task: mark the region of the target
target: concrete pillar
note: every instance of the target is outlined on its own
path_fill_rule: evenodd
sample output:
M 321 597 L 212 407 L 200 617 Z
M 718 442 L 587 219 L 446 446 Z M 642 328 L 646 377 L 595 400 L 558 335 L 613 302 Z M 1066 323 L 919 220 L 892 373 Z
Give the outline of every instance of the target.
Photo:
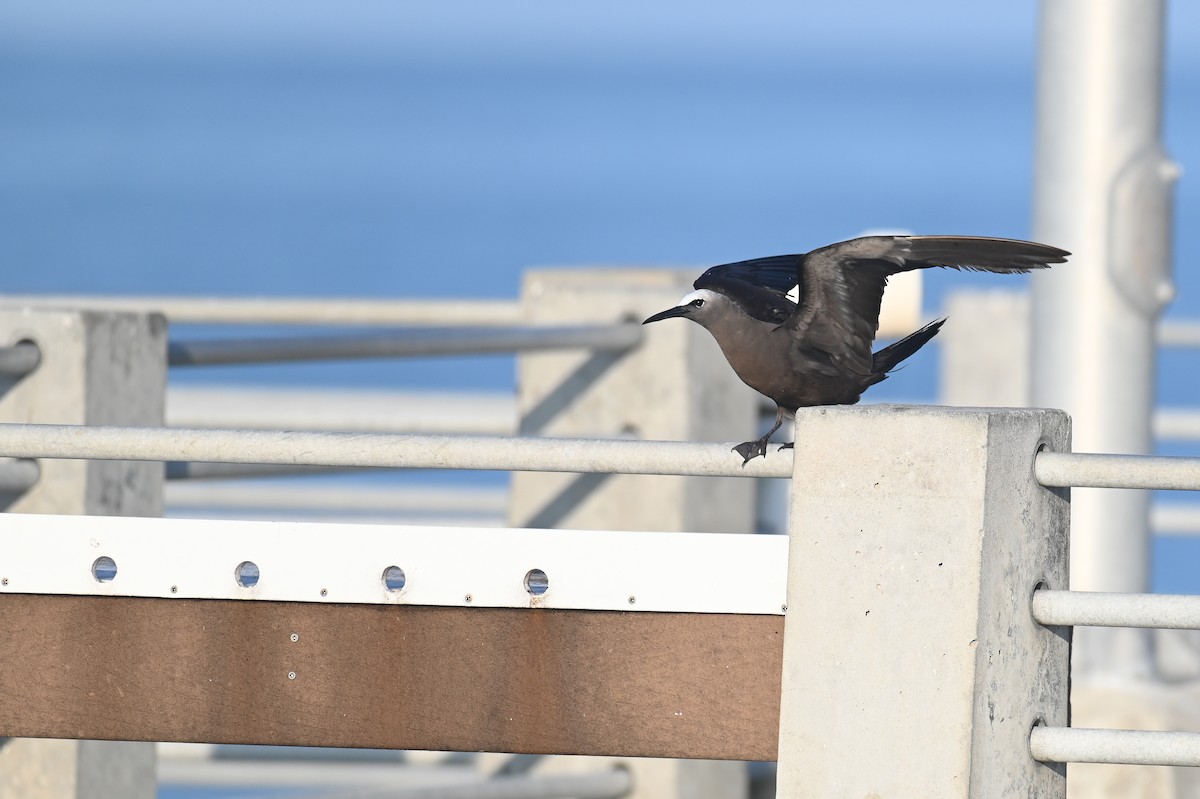
M 166 369 L 166 321 L 159 315 L 0 309 L 0 343 L 8 345 L 27 340 L 37 343 L 43 356 L 37 370 L 11 385 L 0 396 L 0 421 L 15 423 L 94 424 L 160 426 L 163 422 Z M 23 513 L 160 516 L 162 512 L 162 465 L 154 463 L 107 461 L 46 460 L 40 464 L 40 479 L 31 491 L 11 500 L 5 510 Z
M 1069 450 L 1069 419 L 1059 411 L 1014 411 L 892 406 L 803 409 L 798 417 L 780 727 L 779 796 L 1064 797 L 1066 769 L 1039 764 L 1029 755 L 1028 734 L 1038 719 L 1057 727 L 1068 721 L 1069 630 L 1041 628 L 1029 615 L 1030 596 L 1039 582 L 1060 590 L 1068 585 L 1069 501 L 1065 492 L 1043 489 L 1032 480 L 1032 463 L 1040 444 L 1058 452 Z
M 159 426 L 163 423 L 167 335 L 165 319 L 158 315 L 4 309 L 0 311 L 0 345 L 34 341 L 42 351 L 41 363 L 33 373 L 0 388 L 0 421 L 30 423 L 109 424 Z M 11 739 L 0 750 L 0 799 L 150 799 L 156 792 L 154 744 L 99 741 Z M 155 463 L 49 460 L 41 462 L 39 483 L 22 495 L 5 497 L 5 511 L 28 513 L 161 516 L 163 466 Z
M 950 294 L 946 307 L 947 323 L 939 336 L 941 347 L 941 364 L 939 370 L 939 400 L 946 405 L 980 407 L 1029 407 L 1031 400 L 1031 369 L 1030 302 L 1028 293 L 1005 291 L 961 291 Z
M 518 360 L 518 409 L 521 435 L 620 437 L 672 440 L 744 441 L 758 436 L 758 395 L 737 378 L 707 331 L 681 318 L 646 326 L 643 345 L 623 354 L 610 352 L 543 352 L 524 354 Z M 717 532 L 754 532 L 755 481 L 665 476 L 590 476 L 520 473 L 513 475 L 510 521 L 514 526 Z M 522 300 L 528 323 L 636 322 L 673 305 L 690 290 L 695 270 L 563 270 L 531 270 L 525 277 Z
M 628 435 L 648 439 L 740 442 L 757 436 L 758 395 L 739 381 L 707 331 L 683 319 L 646 326 L 643 345 L 626 353 L 551 352 L 523 354 L 518 361 L 518 408 L 522 435 L 614 437 Z M 513 475 L 509 522 L 516 526 L 673 531 L 755 532 L 755 488 L 754 480 L 660 476 L 611 476 L 518 473 Z M 636 322 L 673 305 L 690 290 L 695 270 L 533 270 L 524 277 L 523 300 L 526 319 L 532 323 Z M 622 762 L 635 773 L 635 799 L 735 799 L 747 796 L 748 780 L 744 763 L 634 759 Z M 552 758 L 539 768 L 551 771 L 601 768 L 608 764 L 597 758 Z

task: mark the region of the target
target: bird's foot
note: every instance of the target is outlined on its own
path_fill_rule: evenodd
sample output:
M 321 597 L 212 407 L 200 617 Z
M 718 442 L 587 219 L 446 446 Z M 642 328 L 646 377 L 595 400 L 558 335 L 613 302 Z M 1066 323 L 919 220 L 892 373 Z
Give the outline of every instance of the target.
M 732 451 L 737 453 L 743 457 L 743 467 L 751 460 L 756 457 L 765 456 L 766 452 L 766 447 L 768 439 L 764 438 L 748 442 L 744 442 L 732 448 Z
M 794 442 L 789 442 L 783 444 L 779 447 L 777 451 L 782 451 L 785 449 L 794 449 Z

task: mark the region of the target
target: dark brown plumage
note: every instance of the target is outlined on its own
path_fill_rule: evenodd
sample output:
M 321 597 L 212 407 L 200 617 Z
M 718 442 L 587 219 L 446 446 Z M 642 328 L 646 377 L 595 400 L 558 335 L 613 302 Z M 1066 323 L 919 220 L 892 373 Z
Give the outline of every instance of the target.
M 776 256 L 714 266 L 694 282 L 695 291 L 683 298 L 678 306 L 646 319 L 643 324 L 673 317 L 686 317 L 709 329 L 739 378 L 778 404 L 775 425 L 763 438 L 734 447 L 746 462 L 764 452 L 771 436 L 798 407 L 857 403 L 862 393 L 931 339 L 946 320 L 938 320 L 873 354 L 871 348 L 877 331 L 881 300 L 888 276 L 916 269 L 939 267 L 1002 273 L 1023 273 L 1065 261 L 1069 253 L 1055 247 L 1011 239 L 945 236 L 873 236 L 844 241 L 803 254 Z M 786 296 L 798 287 L 798 303 Z

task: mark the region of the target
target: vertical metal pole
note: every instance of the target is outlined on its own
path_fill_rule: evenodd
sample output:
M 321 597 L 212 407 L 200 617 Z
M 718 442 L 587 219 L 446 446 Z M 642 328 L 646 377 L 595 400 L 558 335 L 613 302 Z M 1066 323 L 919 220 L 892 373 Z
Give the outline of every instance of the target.
M 1146 453 L 1152 449 L 1151 416 L 1155 393 L 1155 329 L 1159 313 L 1174 294 L 1169 272 L 1171 188 L 1177 172 L 1161 145 L 1164 4 L 1162 0 L 1043 0 L 1041 14 L 1040 70 L 1038 86 L 1034 238 L 1073 251 L 1071 263 L 1035 276 L 1033 287 L 1033 404 L 1064 409 L 1073 415 L 1074 451 Z M 1148 496 L 1147 492 L 1081 490 L 1073 492 L 1072 589 L 1141 592 L 1148 584 Z M 1132 631 L 1085 629 L 1075 638 L 1074 661 L 1077 676 L 1098 672 L 1134 675 L 1151 673 L 1147 635 Z

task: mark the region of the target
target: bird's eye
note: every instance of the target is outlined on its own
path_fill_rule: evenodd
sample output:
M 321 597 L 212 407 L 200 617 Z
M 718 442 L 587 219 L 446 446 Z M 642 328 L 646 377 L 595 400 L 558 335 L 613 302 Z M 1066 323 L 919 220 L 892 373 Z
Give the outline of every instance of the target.
M 698 308 L 704 306 L 704 299 L 694 299 L 690 304 L 690 306 Z

